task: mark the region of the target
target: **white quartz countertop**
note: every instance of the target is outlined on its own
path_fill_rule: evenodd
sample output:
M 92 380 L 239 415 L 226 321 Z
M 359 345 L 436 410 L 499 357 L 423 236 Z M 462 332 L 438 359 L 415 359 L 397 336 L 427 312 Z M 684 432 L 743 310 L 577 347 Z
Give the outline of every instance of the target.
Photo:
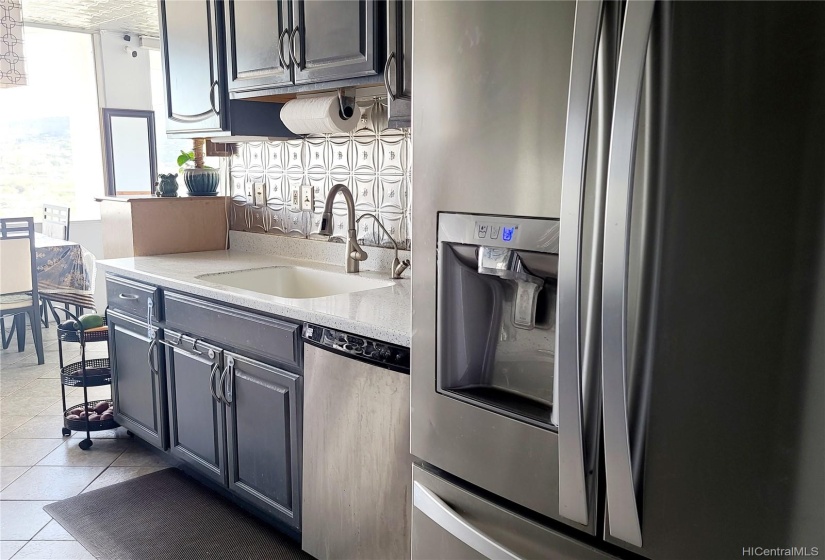
M 291 319 L 301 322 L 310 322 L 406 347 L 410 347 L 411 303 L 411 287 L 409 278 L 389 281 L 387 273 L 363 272 L 359 276 L 391 282 L 391 286 L 356 292 L 306 299 L 290 299 L 217 284 L 197 277 L 204 274 L 280 266 L 295 266 L 345 274 L 344 267 L 284 257 L 227 250 L 144 257 L 124 258 L 98 261 L 98 265 L 105 271 L 153 284 L 161 287 Z

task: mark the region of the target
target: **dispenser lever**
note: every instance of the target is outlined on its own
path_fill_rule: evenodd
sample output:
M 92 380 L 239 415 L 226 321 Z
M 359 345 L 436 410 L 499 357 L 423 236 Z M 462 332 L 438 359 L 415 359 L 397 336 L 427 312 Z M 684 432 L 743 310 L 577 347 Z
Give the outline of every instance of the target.
M 544 280 L 530 273 L 526 268 L 517 252 L 511 249 L 494 247 L 480 246 L 478 252 L 478 273 L 483 274 L 497 276 L 503 279 L 512 281 L 516 283 L 516 296 L 513 308 L 513 323 L 517 328 L 530 329 L 535 328 L 535 314 L 538 295 L 544 284 Z

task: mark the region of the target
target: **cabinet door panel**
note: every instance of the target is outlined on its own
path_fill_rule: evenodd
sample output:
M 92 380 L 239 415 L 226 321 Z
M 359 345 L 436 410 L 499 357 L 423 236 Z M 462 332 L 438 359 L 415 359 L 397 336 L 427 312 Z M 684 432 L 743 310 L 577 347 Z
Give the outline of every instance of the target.
M 378 74 L 383 67 L 384 39 L 382 32 L 383 26 L 384 3 L 373 0 L 342 1 L 318 0 L 293 0 L 293 19 L 299 30 L 295 40 L 294 50 L 298 63 L 295 68 L 295 84 L 351 78 Z
M 227 65 L 229 85 L 229 91 L 246 91 L 291 83 L 292 79 L 286 42 L 289 33 L 285 34 L 282 54 L 286 67 L 281 62 L 278 51 L 279 45 L 279 38 L 284 30 L 289 31 L 289 7 L 288 0 L 227 0 L 226 5 L 227 43 Z
M 166 449 L 165 401 L 163 357 L 156 347 L 150 350 L 150 339 L 147 335 L 145 325 L 119 314 L 110 311 L 108 315 L 110 349 L 113 385 L 114 415 L 116 421 L 143 439 L 161 449 Z M 149 362 L 150 351 L 155 362 L 156 372 L 152 372 Z
M 300 420 L 299 403 L 300 377 L 268 365 L 226 352 L 226 361 L 230 369 L 224 384 L 224 391 L 230 403 L 226 408 L 230 490 L 295 528 L 300 528 Z
M 220 131 L 226 128 L 226 111 L 220 112 L 226 101 L 221 91 L 225 88 L 222 56 L 223 26 L 222 2 L 211 0 L 189 1 L 185 2 L 160 0 L 159 9 L 166 94 L 167 133 L 208 132 Z
M 197 354 L 193 346 L 193 339 L 167 330 L 165 334 L 167 349 L 167 383 L 169 410 L 170 452 L 219 484 L 226 484 L 223 404 L 213 396 L 221 371 L 220 349 L 203 343 L 198 343 Z

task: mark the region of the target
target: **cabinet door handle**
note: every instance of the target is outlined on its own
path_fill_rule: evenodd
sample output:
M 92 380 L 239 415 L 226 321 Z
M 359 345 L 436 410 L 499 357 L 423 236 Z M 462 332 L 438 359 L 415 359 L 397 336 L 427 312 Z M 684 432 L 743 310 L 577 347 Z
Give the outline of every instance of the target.
M 211 371 L 209 381 L 209 386 L 210 392 L 213 398 L 220 404 L 221 400 L 215 390 L 215 380 L 217 373 L 220 369 L 218 362 L 212 364 Z
M 278 40 L 278 56 L 281 66 L 285 69 L 289 69 L 291 66 L 291 58 L 289 64 L 285 59 L 283 55 L 283 39 L 289 32 L 288 28 L 284 28 L 284 30 L 280 34 Z
M 128 294 L 120 293 L 118 297 L 121 299 L 126 300 L 137 300 L 139 299 L 139 295 L 133 294 Z
M 234 364 L 234 359 L 227 357 L 227 364 L 221 375 L 218 386 L 218 390 L 222 397 L 223 401 L 227 404 L 231 404 L 233 402 L 232 387 L 231 389 L 232 381 L 232 372 Z M 228 374 L 230 384 L 230 388 L 226 390 L 226 380 Z
M 212 110 L 216 115 L 220 115 L 220 112 L 218 108 L 216 108 L 215 101 L 215 94 L 214 96 L 215 87 L 218 86 L 218 81 L 216 80 L 212 82 L 210 87 L 209 96 L 210 105 Z
M 156 346 L 158 341 L 157 337 L 157 333 L 154 333 L 149 343 L 147 360 L 152 374 L 158 375 L 159 373 L 155 365 L 154 354 L 154 350 Z
M 294 64 L 296 69 L 300 66 L 300 62 L 297 57 L 295 53 L 295 44 L 294 40 L 297 35 L 299 31 L 299 27 L 297 25 L 290 34 L 289 37 L 289 52 Z
M 388 57 L 385 65 L 383 78 L 387 91 L 389 99 L 392 101 L 396 100 L 396 94 L 393 92 L 390 81 L 390 67 L 392 62 L 396 60 L 395 51 L 392 51 Z

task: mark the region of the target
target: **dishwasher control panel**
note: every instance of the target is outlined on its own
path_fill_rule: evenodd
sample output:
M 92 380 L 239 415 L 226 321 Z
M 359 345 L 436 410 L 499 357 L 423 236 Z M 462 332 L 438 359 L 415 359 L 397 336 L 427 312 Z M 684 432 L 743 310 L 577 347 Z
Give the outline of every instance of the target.
M 345 356 L 378 366 L 405 373 L 409 373 L 410 361 L 410 349 L 329 328 L 309 323 L 304 325 L 303 336 L 305 342 Z

